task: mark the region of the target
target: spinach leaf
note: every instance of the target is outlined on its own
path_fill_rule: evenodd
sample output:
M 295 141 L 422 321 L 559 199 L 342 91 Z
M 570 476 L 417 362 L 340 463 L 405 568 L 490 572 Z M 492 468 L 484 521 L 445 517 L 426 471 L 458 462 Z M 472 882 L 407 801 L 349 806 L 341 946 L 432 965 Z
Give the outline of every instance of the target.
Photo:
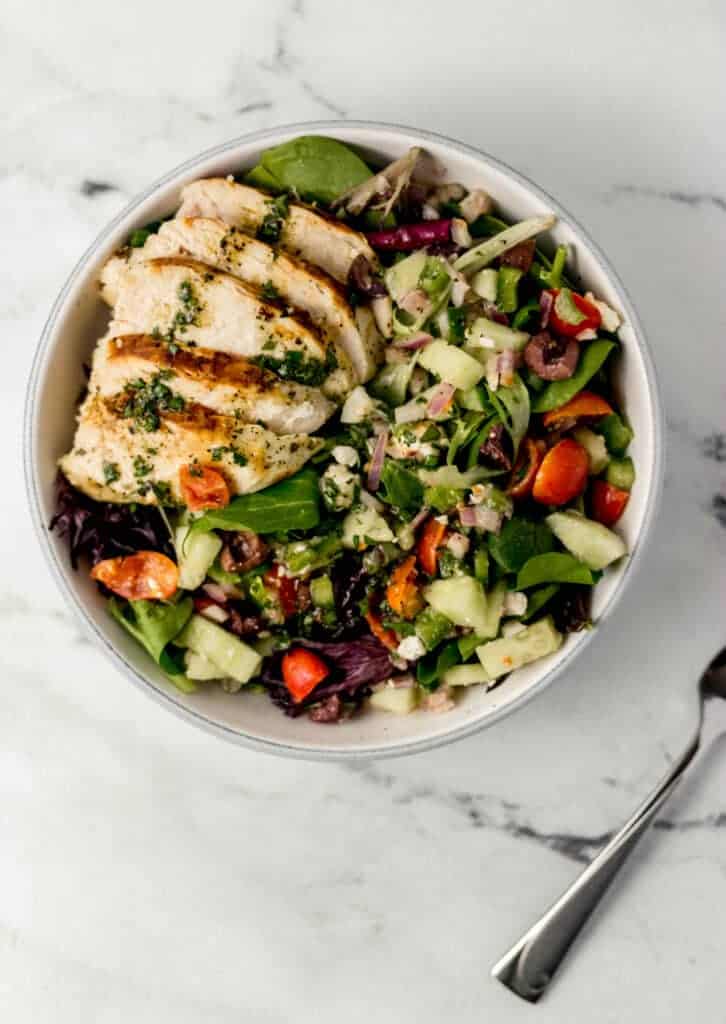
M 479 430 L 486 417 L 486 412 L 470 412 L 464 414 L 457 422 L 449 443 L 446 462 L 452 466 L 459 449 L 467 445 Z
M 313 470 L 306 468 L 294 475 L 261 491 L 236 497 L 224 509 L 208 511 L 193 523 L 190 532 L 207 532 L 213 529 L 248 529 L 260 534 L 266 534 L 313 528 L 320 522 L 318 475 Z
M 585 565 L 568 553 L 550 552 L 536 555 L 528 560 L 519 571 L 517 579 L 517 589 L 524 589 L 546 583 L 573 583 L 593 585 L 594 580 L 591 570 Z
M 296 192 L 301 198 L 329 204 L 341 194 L 371 177 L 373 172 L 353 150 L 334 139 L 318 136 L 302 136 L 266 150 L 262 153 L 258 164 L 247 176 L 248 183 L 279 192 L 289 190 Z
M 582 351 L 576 371 L 570 379 L 551 382 L 536 396 L 532 407 L 534 412 L 543 413 L 559 407 L 574 397 L 589 381 L 600 368 L 612 350 L 616 347 L 614 342 L 603 339 L 598 339 L 587 345 Z
M 183 670 L 175 661 L 168 648 L 172 641 L 180 632 L 193 613 L 193 602 L 191 597 L 186 597 L 174 604 L 165 604 L 158 602 L 145 600 L 121 602 L 114 598 L 109 599 L 107 607 L 110 615 L 132 635 L 160 666 L 176 686 L 184 692 L 193 692 L 196 686 L 183 675 Z
M 425 488 L 423 499 L 423 504 L 435 510 L 440 513 L 445 513 L 456 507 L 461 498 L 461 492 L 451 487 L 437 486 Z
M 529 393 L 519 374 L 515 373 L 513 384 L 509 387 L 500 387 L 495 391 L 489 391 L 489 397 L 501 420 L 511 437 L 515 459 L 520 444 L 527 431 L 530 417 L 530 400 Z
M 416 674 L 418 683 L 427 690 L 435 689 L 441 675 L 447 670 L 460 662 L 461 658 L 457 641 L 450 641 L 438 652 L 433 652 L 419 660 L 417 664 Z
M 423 486 L 416 475 L 393 460 L 385 460 L 381 475 L 381 489 L 379 496 L 383 501 L 404 511 L 417 511 L 423 503 Z
M 528 597 L 528 603 L 526 613 L 521 617 L 523 622 L 528 622 L 559 592 L 560 588 L 559 584 L 554 583 L 543 586 L 538 589 L 533 591 Z
M 554 550 L 555 540 L 553 533 L 546 524 L 515 516 L 503 524 L 499 534 L 490 533 L 488 537 L 488 548 L 491 555 L 506 572 L 518 572 L 531 558 Z

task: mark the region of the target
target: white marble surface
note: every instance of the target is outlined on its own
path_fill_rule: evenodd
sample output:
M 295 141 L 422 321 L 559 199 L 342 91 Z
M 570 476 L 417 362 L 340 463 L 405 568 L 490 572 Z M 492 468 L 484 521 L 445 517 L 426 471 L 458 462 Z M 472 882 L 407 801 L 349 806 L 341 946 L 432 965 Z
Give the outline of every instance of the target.
M 448 6 L 403 0 L 352 5 L 310 0 L 226 0 L 201 8 L 134 0 L 115 10 L 86 0 L 65 4 L 5 0 L 0 11 L 0 220 L 2 230 L 0 307 L 5 367 L 0 379 L 0 431 L 5 455 L 0 540 L 0 1017 L 14 1024 L 84 1022 L 397 1022 L 642 1022 L 723 1021 L 723 949 L 726 942 L 726 815 L 723 748 L 668 810 L 543 1002 L 531 1008 L 488 977 L 489 966 L 575 874 L 663 771 L 692 726 L 694 676 L 724 637 L 726 537 L 724 248 L 726 217 L 723 63 L 726 16 L 718 3 L 464 2 Z M 645 567 L 612 622 L 575 671 L 497 729 L 435 753 L 356 769 L 288 762 L 246 752 L 196 732 L 130 687 L 85 640 L 54 589 L 32 536 L 18 454 L 25 379 L 42 322 L 69 268 L 102 225 L 142 186 L 195 151 L 259 127 L 324 116 L 374 118 L 432 128 L 481 146 L 536 178 L 588 226 L 620 269 L 649 331 L 668 411 L 669 462 L 662 512 Z

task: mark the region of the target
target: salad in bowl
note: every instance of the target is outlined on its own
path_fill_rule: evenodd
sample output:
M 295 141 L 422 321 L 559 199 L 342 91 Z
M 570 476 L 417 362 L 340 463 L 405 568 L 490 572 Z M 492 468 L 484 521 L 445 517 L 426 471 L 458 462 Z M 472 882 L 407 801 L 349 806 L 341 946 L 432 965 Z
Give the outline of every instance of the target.
M 544 214 L 517 221 L 501 216 L 496 194 L 447 179 L 424 148 L 415 146 L 379 170 L 352 147 L 329 137 L 307 134 L 264 150 L 253 168 L 188 182 L 172 215 L 135 229 L 101 269 L 100 286 L 111 320 L 95 348 L 72 446 L 60 459 L 54 531 L 67 538 L 72 566 L 98 584 L 111 615 L 184 694 L 219 686 L 234 696 L 263 691 L 284 714 L 330 725 L 370 711 L 404 714 L 452 710 L 469 687 L 492 689 L 525 665 L 556 654 L 567 633 L 591 628 L 590 596 L 601 577 L 629 553 L 618 526 L 636 482 L 636 467 L 627 450 L 634 435 L 612 384 L 623 314 L 579 283 L 568 248 L 548 241 L 556 217 Z

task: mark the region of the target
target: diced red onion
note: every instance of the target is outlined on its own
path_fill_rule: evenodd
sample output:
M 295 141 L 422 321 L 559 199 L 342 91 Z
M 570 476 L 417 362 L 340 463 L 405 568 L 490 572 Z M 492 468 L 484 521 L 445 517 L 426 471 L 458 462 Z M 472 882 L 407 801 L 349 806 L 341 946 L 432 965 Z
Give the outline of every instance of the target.
M 384 461 L 386 446 L 389 438 L 389 434 L 388 430 L 383 430 L 378 436 L 372 457 L 367 478 L 368 488 L 371 491 L 376 491 L 379 485 Z
M 202 589 L 212 600 L 218 604 L 225 604 L 229 596 L 226 590 L 219 584 L 215 582 L 208 582 L 203 585 Z
M 541 313 L 541 328 L 544 329 L 548 326 L 550 316 L 554 302 L 554 298 L 551 292 L 543 290 L 540 294 L 539 302 Z
M 419 332 L 410 338 L 400 339 L 393 342 L 393 347 L 398 349 L 413 350 L 421 349 L 433 341 L 433 337 L 429 334 L 423 332 Z
M 430 307 L 431 303 L 427 294 L 423 289 L 415 288 L 403 295 L 399 301 L 398 305 L 406 312 L 416 317 L 420 316 L 427 312 Z
M 393 229 L 368 233 L 367 238 L 373 248 L 386 251 L 410 251 L 436 243 L 450 241 L 452 220 L 445 219 L 426 221 L 408 225 L 402 225 Z
M 410 528 L 414 530 L 428 517 L 429 513 L 429 507 L 424 506 L 409 524 Z
M 518 353 L 511 349 L 505 349 L 499 354 L 497 362 L 497 369 L 500 384 L 506 387 L 512 386 L 514 378 L 514 372 L 516 368 L 518 360 Z
M 501 526 L 502 518 L 501 513 L 496 510 L 485 505 L 478 505 L 474 506 L 459 506 L 459 516 L 462 526 L 471 527 L 485 531 L 498 532 Z
M 454 386 L 447 382 L 441 382 L 429 401 L 426 410 L 428 416 L 434 417 L 444 412 L 451 404 L 455 391 Z
M 226 609 L 215 603 L 211 603 L 199 611 L 199 614 L 215 623 L 222 624 L 229 618 L 230 614 Z

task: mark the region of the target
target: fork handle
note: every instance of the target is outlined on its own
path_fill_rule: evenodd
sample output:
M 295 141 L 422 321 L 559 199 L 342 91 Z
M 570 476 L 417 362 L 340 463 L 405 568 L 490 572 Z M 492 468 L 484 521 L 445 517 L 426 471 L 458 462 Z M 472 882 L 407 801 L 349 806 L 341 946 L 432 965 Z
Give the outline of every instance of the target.
M 639 839 L 677 786 L 700 747 L 700 737 L 698 732 L 688 748 L 650 795 L 575 881 L 557 901 L 493 967 L 492 975 L 521 997 L 535 1003 L 544 992 L 574 940 Z

